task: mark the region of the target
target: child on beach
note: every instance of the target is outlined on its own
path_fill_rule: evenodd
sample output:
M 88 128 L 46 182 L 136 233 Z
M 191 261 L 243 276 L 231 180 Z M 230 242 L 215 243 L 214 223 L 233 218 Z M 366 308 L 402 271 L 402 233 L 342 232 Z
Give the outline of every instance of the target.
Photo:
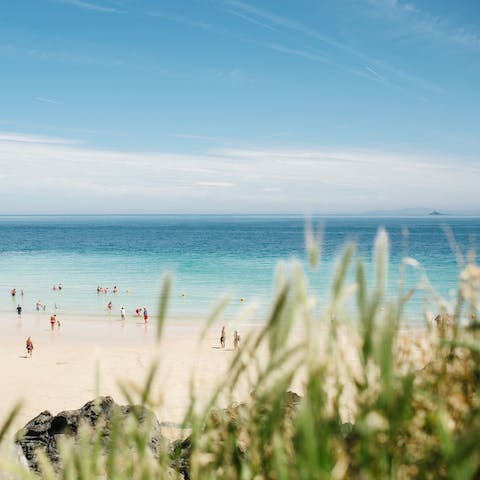
M 222 326 L 221 332 L 220 341 L 221 348 L 225 348 L 225 337 L 226 335 L 225 326 Z
M 237 331 L 235 329 L 234 333 L 233 344 L 234 350 L 237 350 L 240 341 L 240 337 Z
M 32 341 L 30 336 L 29 336 L 26 341 L 26 348 L 28 357 L 31 357 L 32 355 L 33 350 L 34 346 L 33 345 L 33 341 Z

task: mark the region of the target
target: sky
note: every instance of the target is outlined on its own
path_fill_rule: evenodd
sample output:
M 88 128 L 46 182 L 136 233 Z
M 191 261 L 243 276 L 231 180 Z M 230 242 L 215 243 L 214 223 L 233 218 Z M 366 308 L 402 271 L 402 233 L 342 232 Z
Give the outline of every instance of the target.
M 215 213 L 251 213 L 350 214 L 417 209 L 479 214 L 480 156 L 480 1 L 437 0 L 59 0 L 17 0 L 0 3 L 0 214 Z

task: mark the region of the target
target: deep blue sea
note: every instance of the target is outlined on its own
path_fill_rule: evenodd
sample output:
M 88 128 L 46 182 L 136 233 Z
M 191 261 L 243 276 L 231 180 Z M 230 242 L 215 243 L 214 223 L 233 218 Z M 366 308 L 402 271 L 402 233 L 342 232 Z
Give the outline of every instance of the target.
M 323 228 L 323 237 L 320 267 L 313 271 L 307 266 L 305 244 L 305 218 L 297 216 L 10 216 L 0 217 L 0 311 L 13 311 L 18 302 L 27 311 L 34 311 L 37 299 L 46 304 L 46 311 L 53 311 L 56 302 L 59 311 L 67 314 L 108 315 L 107 303 L 112 300 L 113 308 L 111 315 L 116 316 L 123 305 L 131 315 L 137 307 L 146 306 L 152 314 L 157 307 L 161 281 L 165 272 L 172 272 L 174 279 L 170 309 L 173 317 L 206 316 L 222 295 L 229 294 L 231 301 L 227 313 L 234 315 L 243 307 L 255 302 L 259 305 L 258 316 L 264 315 L 271 300 L 274 272 L 279 261 L 295 258 L 305 265 L 312 292 L 323 302 L 327 301 L 335 261 L 347 242 L 352 241 L 357 243 L 359 253 L 370 265 L 374 240 L 379 226 L 385 226 L 390 238 L 389 292 L 395 294 L 402 255 L 407 255 L 419 261 L 426 270 L 434 288 L 449 299 L 457 285 L 458 265 L 444 230 L 446 224 L 452 230 L 459 248 L 465 253 L 471 249 L 477 250 L 480 237 L 480 219 L 467 217 L 411 217 L 399 218 L 331 217 L 313 220 L 313 224 Z M 414 317 L 423 307 L 423 294 L 413 296 L 409 312 Z M 412 271 L 407 278 L 409 284 L 414 284 L 419 275 Z M 109 287 L 109 294 L 97 294 L 97 286 Z M 63 285 L 62 291 L 53 291 L 52 286 L 59 283 Z M 9 292 L 15 286 L 18 296 L 13 300 Z M 118 288 L 118 294 L 111 293 L 115 284 Z

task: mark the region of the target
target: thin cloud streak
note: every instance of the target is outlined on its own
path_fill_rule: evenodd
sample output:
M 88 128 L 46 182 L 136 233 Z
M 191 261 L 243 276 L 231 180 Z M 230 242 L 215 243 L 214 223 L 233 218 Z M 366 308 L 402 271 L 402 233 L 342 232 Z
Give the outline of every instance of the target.
M 263 43 L 262 45 L 272 50 L 283 53 L 304 58 L 310 60 L 317 62 L 325 63 L 329 60 L 324 56 L 309 52 L 309 51 L 291 48 L 275 43 Z
M 222 187 L 220 188 L 227 187 L 233 187 L 234 185 L 233 183 L 229 182 L 224 182 L 206 181 L 203 181 L 199 182 L 195 182 L 195 185 L 199 186 L 210 187 Z
M 56 0 L 57 2 L 68 5 L 88 10 L 104 13 L 122 13 L 121 11 L 111 7 L 107 7 L 102 5 L 81 0 Z
M 56 100 L 44 97 L 35 97 L 35 100 L 41 103 L 46 103 L 56 105 L 63 105 L 65 104 Z
M 62 138 L 47 136 L 14 133 L 10 132 L 4 132 L 0 131 L 0 143 L 4 142 L 8 142 L 25 143 L 29 144 L 33 143 L 43 145 L 73 145 L 78 143 L 77 141 Z

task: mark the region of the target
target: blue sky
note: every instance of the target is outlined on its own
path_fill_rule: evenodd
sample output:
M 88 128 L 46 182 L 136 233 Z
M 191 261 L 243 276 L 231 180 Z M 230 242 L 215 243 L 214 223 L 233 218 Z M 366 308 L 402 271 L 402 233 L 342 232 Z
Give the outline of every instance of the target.
M 0 213 L 223 213 L 236 212 L 357 213 L 418 207 L 456 212 L 479 212 L 474 194 L 480 181 L 480 1 L 325 0 L 267 1 L 219 0 L 17 0 L 0 5 Z

